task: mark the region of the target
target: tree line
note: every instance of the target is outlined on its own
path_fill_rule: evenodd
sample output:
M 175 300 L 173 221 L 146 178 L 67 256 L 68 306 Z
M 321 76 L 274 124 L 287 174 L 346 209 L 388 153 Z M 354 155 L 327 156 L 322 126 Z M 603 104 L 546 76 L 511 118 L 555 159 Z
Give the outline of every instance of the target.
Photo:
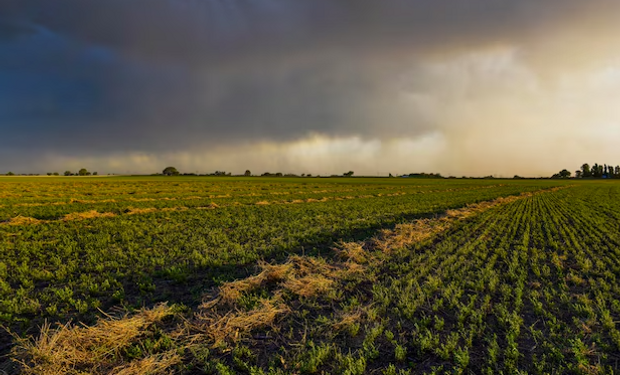
M 575 171 L 574 178 L 598 178 L 607 179 L 609 178 L 620 179 L 620 166 L 618 165 L 614 167 L 613 165 L 602 164 L 600 165 L 597 163 L 591 166 L 587 163 L 584 163 L 581 168 Z M 572 178 L 572 173 L 566 169 L 565 169 L 553 175 L 552 178 Z
M 161 174 L 156 174 L 154 175 L 175 176 L 232 176 L 232 172 L 218 171 L 211 173 L 204 174 L 190 173 L 181 173 L 176 167 L 170 166 L 164 169 Z M 260 175 L 262 177 L 312 177 L 312 174 L 304 174 L 299 175 L 291 173 L 284 174 L 280 172 L 273 173 L 269 172 L 265 172 Z M 354 175 L 354 171 L 349 171 L 344 173 L 341 175 L 334 175 L 331 177 L 351 177 Z M 234 175 L 237 176 L 241 176 L 250 177 L 254 176 L 250 170 L 246 170 L 243 175 Z
M 82 168 L 77 172 L 73 172 L 69 170 L 66 171 L 62 174 L 65 176 L 97 176 L 99 172 L 91 172 L 86 169 L 87 168 Z M 47 172 L 46 175 L 49 176 L 60 176 L 61 174 L 57 172 Z M 35 174 L 32 173 L 28 174 L 19 174 L 22 176 L 40 176 L 40 174 Z M 10 176 L 15 176 L 16 174 L 10 171 L 5 175 Z
M 600 164 L 596 163 L 591 166 L 585 162 L 580 168 L 573 173 L 566 169 L 560 171 L 551 176 L 552 179 L 583 178 L 620 179 L 620 165 L 615 166 L 606 164 Z M 213 173 L 202 174 L 192 173 L 180 173 L 176 167 L 168 167 L 163 170 L 161 174 L 154 175 L 177 176 L 181 175 L 190 176 L 232 176 L 232 173 L 223 171 L 217 171 Z M 396 177 L 422 178 L 447 178 L 438 173 L 411 173 Z M 274 173 L 266 172 L 259 175 L 262 177 L 314 177 L 310 174 L 303 174 L 299 175 L 290 173 L 284 174 L 280 172 Z M 97 176 L 98 172 L 89 172 L 86 168 L 82 168 L 76 172 L 68 170 L 63 173 L 64 176 Z M 351 177 L 355 174 L 352 170 L 338 175 L 332 175 L 328 177 Z M 244 174 L 238 176 L 254 176 L 250 170 L 246 170 Z M 48 172 L 47 176 L 60 176 L 59 172 Z M 12 171 L 5 174 L 11 176 L 16 175 Z M 40 174 L 23 174 L 22 175 L 37 176 Z M 513 179 L 521 179 L 522 177 L 515 175 Z M 494 178 L 493 176 L 481 177 L 484 178 Z M 463 176 L 462 178 L 475 178 Z M 394 177 L 390 172 L 389 177 Z M 319 174 L 315 177 L 322 177 Z M 456 178 L 451 176 L 449 178 Z

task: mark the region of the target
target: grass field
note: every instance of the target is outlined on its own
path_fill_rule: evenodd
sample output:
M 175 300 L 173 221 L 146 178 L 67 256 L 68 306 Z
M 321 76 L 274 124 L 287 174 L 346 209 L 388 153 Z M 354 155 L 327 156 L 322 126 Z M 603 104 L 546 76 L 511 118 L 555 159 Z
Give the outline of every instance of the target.
M 101 178 L 0 178 L 0 323 L 12 333 L 0 333 L 0 349 L 22 363 L 24 373 L 53 373 L 340 374 L 568 373 L 583 374 L 612 373 L 620 368 L 620 284 L 620 184 L 611 181 L 370 179 L 151 177 L 109 177 Z

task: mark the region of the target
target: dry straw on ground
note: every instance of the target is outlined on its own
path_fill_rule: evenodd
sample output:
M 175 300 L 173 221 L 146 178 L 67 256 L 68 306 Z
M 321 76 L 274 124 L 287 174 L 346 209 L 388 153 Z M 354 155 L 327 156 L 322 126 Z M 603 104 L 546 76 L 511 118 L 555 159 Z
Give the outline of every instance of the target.
M 154 207 L 148 208 L 137 208 L 129 207 L 123 212 L 128 215 L 140 214 L 144 214 L 153 212 L 157 211 L 157 208 L 152 208 Z
M 272 289 L 277 288 L 288 291 L 296 295 L 306 297 L 312 297 L 328 291 L 334 281 L 342 276 L 342 272 L 348 272 L 345 267 L 328 264 L 324 259 L 298 256 L 292 256 L 285 264 L 271 265 L 264 262 L 259 264 L 261 272 L 245 279 L 227 283 L 221 286 L 217 298 L 204 304 L 203 307 L 211 307 L 217 304 L 233 305 L 243 294 L 263 288 Z
M 196 207 L 196 209 L 200 210 L 211 209 L 215 209 L 221 207 L 215 203 L 211 203 L 207 206 Z
M 216 297 L 202 304 L 192 327 L 208 337 L 212 345 L 217 345 L 225 340 L 236 340 L 245 333 L 261 327 L 273 327 L 277 318 L 286 316 L 292 311 L 282 294 L 287 293 L 305 298 L 311 298 L 330 293 L 338 281 L 351 272 L 351 268 L 347 267 L 343 264 L 339 265 L 328 264 L 324 259 L 298 256 L 292 256 L 286 263 L 278 265 L 272 265 L 265 263 L 260 264 L 261 272 L 254 276 L 222 285 Z M 260 289 L 270 290 L 271 298 L 261 299 L 256 307 L 248 311 L 239 308 L 238 303 L 243 296 Z
M 196 317 L 193 321 L 191 327 L 206 336 L 214 347 L 224 340 L 228 339 L 235 340 L 239 338 L 241 334 L 249 332 L 255 329 L 273 325 L 277 317 L 290 313 L 290 309 L 277 295 L 276 298 L 261 300 L 258 306 L 250 311 L 232 310 L 226 313 L 222 314 L 207 305 L 203 305 Z
M 186 211 L 190 209 L 188 207 L 180 206 L 178 207 L 169 207 L 161 208 L 161 211 L 165 212 L 176 211 Z
M 15 217 L 8 220 L 5 224 L 16 226 L 27 225 L 34 225 L 42 223 L 44 221 L 29 217 L 21 216 L 22 215 Z
M 349 330 L 353 325 L 358 324 L 363 320 L 365 312 L 363 308 L 359 307 L 351 311 L 347 312 L 341 314 L 339 318 L 332 326 L 334 330 L 338 331 Z
M 112 217 L 117 216 L 113 213 L 108 212 L 104 213 L 99 213 L 98 211 L 92 210 L 91 211 L 81 212 L 76 212 L 65 215 L 62 220 L 64 221 L 81 220 L 95 218 L 108 217 Z
M 151 326 L 162 321 L 166 317 L 173 314 L 170 308 L 165 305 L 159 305 L 149 310 L 143 310 L 134 316 L 117 319 L 108 316 L 93 326 L 75 326 L 68 324 L 53 330 L 49 324 L 44 325 L 38 338 L 33 341 L 19 338 L 14 353 L 21 363 L 24 374 L 52 375 L 61 374 L 124 374 L 165 373 L 167 369 L 180 361 L 180 357 L 171 353 L 149 358 L 142 358 L 132 363 L 124 363 L 122 354 L 123 350 L 149 336 Z
M 162 354 L 150 356 L 135 361 L 125 365 L 120 366 L 111 371 L 114 375 L 137 375 L 148 374 L 150 375 L 167 374 L 171 373 L 170 369 L 181 362 L 181 356 L 175 351 L 169 351 Z

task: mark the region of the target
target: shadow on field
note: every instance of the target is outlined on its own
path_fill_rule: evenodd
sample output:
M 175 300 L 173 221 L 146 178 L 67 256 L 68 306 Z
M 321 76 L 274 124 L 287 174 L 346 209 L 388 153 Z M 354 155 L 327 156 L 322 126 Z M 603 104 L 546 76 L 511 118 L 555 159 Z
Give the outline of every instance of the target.
M 245 278 L 259 272 L 256 261 L 248 263 L 227 264 L 216 267 L 204 267 L 192 266 L 179 269 L 178 273 L 181 277 L 175 278 L 160 272 L 155 272 L 151 276 L 156 287 L 155 292 L 145 297 L 139 297 L 140 290 L 134 280 L 128 280 L 123 285 L 125 289 L 127 306 L 133 308 L 149 307 L 160 302 L 167 302 L 171 304 L 182 304 L 190 308 L 194 308 L 201 304 L 204 295 L 223 283 Z M 390 222 L 383 225 L 371 225 L 353 230 L 332 232 L 326 231 L 314 236 L 315 240 L 309 240 L 290 247 L 275 247 L 263 253 L 261 260 L 271 263 L 283 263 L 290 255 L 303 255 L 330 258 L 335 255 L 333 249 L 339 241 L 350 242 L 366 240 L 374 236 L 382 229 L 393 229 L 396 224 L 422 219 L 435 218 L 441 215 L 445 211 L 441 212 L 411 215 L 403 215 L 391 218 Z M 107 311 L 114 305 L 106 305 L 103 311 Z
M 110 296 L 101 299 L 101 312 L 122 311 L 150 307 L 160 302 L 167 302 L 171 304 L 181 304 L 193 309 L 200 305 L 204 295 L 223 283 L 247 277 L 258 272 L 257 261 L 248 263 L 226 264 L 215 267 L 205 267 L 193 266 L 177 267 L 176 275 L 160 270 L 148 272 L 140 276 L 132 275 L 120 280 L 126 294 L 121 305 Z M 282 263 L 291 255 L 309 255 L 330 258 L 334 255 L 333 248 L 338 241 L 348 242 L 365 240 L 377 234 L 380 229 L 392 228 L 397 224 L 425 218 L 432 218 L 441 215 L 444 211 L 422 214 L 401 215 L 385 218 L 381 224 L 367 226 L 351 230 L 327 231 L 313 234 L 312 239 L 301 240 L 292 247 L 278 246 L 263 252 L 261 259 L 269 263 Z M 9 366 L 8 356 L 14 344 L 10 332 L 22 336 L 37 336 L 41 325 L 46 321 L 63 324 L 69 321 L 93 324 L 102 313 L 92 309 L 82 314 L 75 313 L 66 315 L 60 319 L 46 319 L 36 314 L 21 316 L 0 331 L 0 373 L 13 371 Z M 153 291 L 146 294 L 140 287 L 140 277 L 148 276 L 154 286 Z

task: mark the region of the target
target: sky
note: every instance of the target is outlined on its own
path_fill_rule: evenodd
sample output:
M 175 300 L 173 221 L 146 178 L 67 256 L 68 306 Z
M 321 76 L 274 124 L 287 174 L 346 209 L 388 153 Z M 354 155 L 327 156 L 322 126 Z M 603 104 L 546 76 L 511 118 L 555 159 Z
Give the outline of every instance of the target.
M 616 165 L 620 163 L 620 0 L 55 0 L 0 0 L 0 173 L 41 173 L 85 168 L 102 173 L 157 173 L 170 164 L 183 172 L 209 173 L 214 171 L 331 174 L 353 170 L 358 175 L 381 175 L 420 172 L 459 176 L 548 176 L 565 168 L 573 171 L 585 162 Z

